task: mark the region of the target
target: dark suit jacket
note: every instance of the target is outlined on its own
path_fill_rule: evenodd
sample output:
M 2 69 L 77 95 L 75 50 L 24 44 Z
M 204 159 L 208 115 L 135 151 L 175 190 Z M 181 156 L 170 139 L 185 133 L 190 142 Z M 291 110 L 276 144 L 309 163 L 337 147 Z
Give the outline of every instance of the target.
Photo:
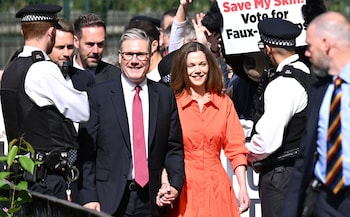
M 118 76 L 122 73 L 121 72 L 120 68 L 110 64 L 103 61 L 100 61 L 96 69 L 95 74 L 95 82 L 98 83 L 109 80 Z
M 301 212 L 303 207 L 304 200 L 306 195 L 306 190 L 308 186 L 309 182 L 313 176 L 315 163 L 317 155 L 316 153 L 317 149 L 317 132 L 319 116 L 319 111 L 326 91 L 329 84 L 332 80 L 329 76 L 328 78 L 324 78 L 313 85 L 310 91 L 308 106 L 307 125 L 305 134 L 302 140 L 301 149 L 301 153 L 299 157 L 296 161 L 290 182 L 288 186 L 288 190 L 286 196 L 284 200 L 284 205 L 282 211 L 281 217 L 297 217 L 301 216 Z
M 98 83 L 112 79 L 121 74 L 121 70 L 117 67 L 108 63 L 101 61 L 100 62 L 97 67 L 94 75 L 91 73 L 87 71 L 75 68 L 76 67 L 69 66 L 69 68 L 68 72 L 72 80 L 73 84 L 76 89 L 81 90 L 81 91 L 86 90 L 91 87 L 96 83 Z
M 82 91 L 86 91 L 88 88 L 92 87 L 95 83 L 95 79 L 94 75 L 84 70 L 78 69 L 72 66 L 69 66 L 68 69 L 68 73 L 72 80 L 73 85 L 75 89 Z
M 81 186 L 80 197 L 82 205 L 88 202 L 96 201 L 100 202 L 102 211 L 112 214 L 116 211 L 121 201 L 126 185 L 132 157 L 129 130 L 124 98 L 121 82 L 121 76 L 117 76 L 116 78 L 96 85 L 88 91 L 90 103 L 90 120 L 82 127 L 82 143 L 80 143 L 81 153 L 79 158 L 82 163 Z M 184 162 L 182 133 L 175 98 L 171 89 L 165 85 L 148 80 L 149 96 L 149 109 L 148 162 L 150 181 L 149 179 L 150 198 L 152 206 L 152 212 L 153 216 L 160 216 L 162 211 L 155 203 L 157 192 L 161 185 L 160 180 L 162 168 L 166 167 L 170 182 L 180 193 L 184 180 Z

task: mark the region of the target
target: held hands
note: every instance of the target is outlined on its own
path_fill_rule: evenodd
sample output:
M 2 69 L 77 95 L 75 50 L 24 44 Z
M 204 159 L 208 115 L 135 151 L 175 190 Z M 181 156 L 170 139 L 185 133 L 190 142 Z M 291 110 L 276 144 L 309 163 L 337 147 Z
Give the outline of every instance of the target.
M 178 195 L 178 191 L 168 183 L 163 183 L 161 186 L 161 187 L 158 192 L 156 199 L 156 204 L 160 207 L 167 206 L 165 205 L 170 205 L 172 209 L 172 204 L 175 199 L 176 199 Z
M 101 211 L 100 208 L 100 203 L 98 202 L 90 202 L 83 205 L 83 207 L 90 209 L 91 209 L 95 210 L 99 212 Z

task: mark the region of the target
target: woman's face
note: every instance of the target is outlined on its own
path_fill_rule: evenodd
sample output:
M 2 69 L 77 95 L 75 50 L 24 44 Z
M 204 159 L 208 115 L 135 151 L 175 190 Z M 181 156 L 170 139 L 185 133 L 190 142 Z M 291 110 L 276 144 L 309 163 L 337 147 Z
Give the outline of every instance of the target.
M 193 88 L 200 87 L 205 87 L 205 83 L 208 77 L 209 67 L 205 53 L 201 51 L 195 51 L 197 52 L 192 52 L 188 54 L 187 59 L 187 71 L 191 85 Z

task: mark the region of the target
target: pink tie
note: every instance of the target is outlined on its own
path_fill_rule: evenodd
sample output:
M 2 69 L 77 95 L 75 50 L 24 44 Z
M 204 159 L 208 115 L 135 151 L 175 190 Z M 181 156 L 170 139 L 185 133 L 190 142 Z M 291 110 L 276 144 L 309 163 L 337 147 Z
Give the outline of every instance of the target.
M 148 168 L 148 164 L 146 156 L 146 147 L 144 133 L 143 115 L 141 99 L 139 95 L 141 88 L 140 86 L 135 86 L 135 94 L 133 102 L 133 129 L 133 140 L 134 160 L 134 164 L 135 180 L 142 188 L 146 185 L 149 179 Z

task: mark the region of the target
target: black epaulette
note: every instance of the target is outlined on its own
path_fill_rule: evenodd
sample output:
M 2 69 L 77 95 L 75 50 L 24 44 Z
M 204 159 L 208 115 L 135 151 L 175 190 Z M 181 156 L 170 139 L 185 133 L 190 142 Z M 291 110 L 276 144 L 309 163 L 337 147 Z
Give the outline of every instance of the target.
M 43 55 L 42 51 L 40 51 L 36 50 L 38 51 L 33 51 L 32 53 L 32 57 L 33 63 L 40 61 L 41 61 L 45 60 L 44 53 Z

